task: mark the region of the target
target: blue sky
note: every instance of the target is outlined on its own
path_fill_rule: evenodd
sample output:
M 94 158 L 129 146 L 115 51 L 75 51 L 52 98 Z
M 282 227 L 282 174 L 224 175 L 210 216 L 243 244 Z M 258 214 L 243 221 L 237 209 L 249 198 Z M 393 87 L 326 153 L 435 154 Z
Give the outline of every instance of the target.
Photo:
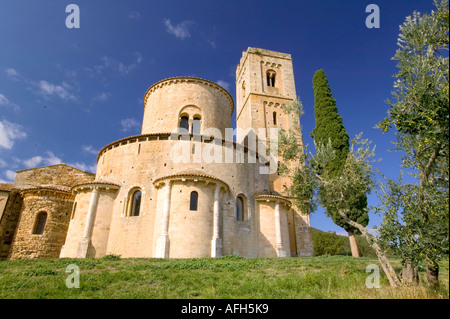
M 315 125 L 312 80 L 315 70 L 324 69 L 348 134 L 352 137 L 361 132 L 375 144 L 377 157 L 383 160 L 376 166 L 391 178 L 399 175 L 400 154 L 389 152 L 393 134 L 383 134 L 373 127 L 385 116 L 396 71 L 396 63 L 390 59 L 395 53 L 399 27 L 413 11 L 430 12 L 434 7 L 431 0 L 371 1 L 342 0 L 338 1 L 261 1 L 239 0 L 217 1 L 112 1 L 0 0 L 0 182 L 13 182 L 15 170 L 63 162 L 88 171 L 95 171 L 96 157 L 99 149 L 112 141 L 139 133 L 143 111 L 142 99 L 148 87 L 162 79 L 175 76 L 196 76 L 219 83 L 235 97 L 235 70 L 243 51 L 252 46 L 292 54 L 297 93 L 304 106 L 305 114 L 301 119 L 305 144 L 313 145 L 310 134 Z M 65 24 L 66 16 L 65 8 L 72 2 L 80 7 L 80 29 L 68 29 Z M 311 225 L 322 230 L 343 231 L 319 210 L 311 216 Z M 365 7 L 371 3 L 378 4 L 380 11 L 380 29 L 367 29 Z M 380 225 L 381 218 L 371 213 L 369 226 Z M 377 204 L 376 196 L 370 195 L 369 204 Z

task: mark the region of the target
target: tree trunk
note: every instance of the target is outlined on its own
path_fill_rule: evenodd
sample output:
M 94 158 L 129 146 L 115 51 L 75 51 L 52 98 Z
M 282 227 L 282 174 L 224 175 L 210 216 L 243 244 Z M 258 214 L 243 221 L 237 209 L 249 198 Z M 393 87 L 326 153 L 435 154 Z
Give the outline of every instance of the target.
M 368 232 L 366 228 L 360 224 L 350 220 L 347 216 L 342 210 L 338 210 L 339 213 L 344 219 L 348 224 L 358 229 L 366 239 L 371 247 L 374 249 L 380 263 L 390 283 L 391 287 L 395 288 L 401 285 L 401 283 L 395 272 L 395 270 L 392 266 L 375 240 L 371 236 Z
M 418 268 L 414 266 L 411 262 L 407 261 L 404 267 L 401 272 L 401 279 L 403 283 L 405 283 L 417 285 L 418 283 Z
M 439 267 L 437 263 L 432 261 L 428 261 L 427 263 L 426 274 L 426 278 L 428 285 L 431 289 L 437 290 L 439 286 L 438 273 L 439 275 Z
M 359 257 L 359 253 L 357 244 L 355 236 L 353 232 L 352 231 L 348 231 L 349 238 L 351 251 L 353 257 Z

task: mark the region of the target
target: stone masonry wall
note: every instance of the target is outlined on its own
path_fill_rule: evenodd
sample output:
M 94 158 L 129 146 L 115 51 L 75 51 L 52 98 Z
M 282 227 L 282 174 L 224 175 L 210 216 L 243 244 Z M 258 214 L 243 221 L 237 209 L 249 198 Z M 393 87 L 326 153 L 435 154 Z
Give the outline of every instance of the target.
M 9 259 L 34 258 L 40 257 L 53 258 L 58 258 L 66 236 L 68 226 L 73 203 L 73 194 L 64 191 L 42 190 L 32 190 L 23 192 L 23 205 L 20 215 L 19 224 L 11 246 Z M 39 235 L 33 233 L 37 215 L 40 212 L 47 212 L 47 219 L 43 233 Z
M 22 197 L 21 197 L 18 189 L 12 187 L 12 185 L 8 189 L 8 191 L 0 191 L 0 198 L 2 198 L 0 209 L 0 260 L 6 259 L 10 251 L 11 245 L 16 228 L 18 223 L 19 215 L 20 210 L 22 205 Z M 6 189 L 5 188 L 0 186 L 0 188 Z

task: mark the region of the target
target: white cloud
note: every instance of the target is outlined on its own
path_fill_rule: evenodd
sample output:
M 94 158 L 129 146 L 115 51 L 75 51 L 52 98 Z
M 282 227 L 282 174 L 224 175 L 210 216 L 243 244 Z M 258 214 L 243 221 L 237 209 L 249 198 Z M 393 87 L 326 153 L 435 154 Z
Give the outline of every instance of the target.
M 215 40 L 211 39 L 207 38 L 209 39 L 206 39 L 206 40 L 211 47 L 215 49 L 217 48 L 217 45 Z
M 27 168 L 30 168 L 38 166 L 43 160 L 44 159 L 40 156 L 35 156 L 27 160 L 24 160 L 23 163 Z
M 217 82 L 216 80 L 216 83 L 223 87 L 225 90 L 229 91 L 230 89 L 230 83 L 222 80 L 218 80 Z
M 97 167 L 97 165 L 96 164 L 92 165 L 88 165 L 82 162 L 77 162 L 73 163 L 69 163 L 68 165 L 75 167 L 84 171 L 90 172 L 92 173 L 96 173 Z
M 39 165 L 44 166 L 49 165 L 53 165 L 62 163 L 61 159 L 54 155 L 54 153 L 50 151 L 47 151 L 45 156 L 44 157 L 40 156 L 35 156 L 27 160 L 24 160 L 23 163 L 27 168 L 33 168 L 38 166 Z
M 1 105 L 5 106 L 10 107 L 16 112 L 20 111 L 21 108 L 17 104 L 10 102 L 10 100 L 4 95 L 0 93 L 0 107 Z
M 103 102 L 107 101 L 111 95 L 110 93 L 106 92 L 102 92 L 98 94 L 92 99 L 92 102 L 97 102 L 95 101 Z
M 6 162 L 0 158 L 0 168 L 5 167 L 7 166 L 7 162 Z
M 0 93 L 0 105 L 5 105 L 9 104 L 9 100 L 4 95 Z
M 91 154 L 96 155 L 98 154 L 98 150 L 94 149 L 91 145 L 83 145 L 82 148 L 83 152 Z
M 28 135 L 23 131 L 23 127 L 21 125 L 14 123 L 12 123 L 6 120 L 2 120 L 1 122 L 0 120 L 0 148 L 10 149 L 12 148 L 14 144 L 14 140 L 22 139 L 26 137 Z
M 141 15 L 137 10 L 135 10 L 131 11 L 128 15 L 128 18 L 131 19 L 140 19 Z
M 167 29 L 166 29 L 169 34 L 173 34 L 174 36 L 178 38 L 183 39 L 187 38 L 191 36 L 189 29 L 194 23 L 193 21 L 183 21 L 175 26 L 173 26 L 170 20 L 171 19 L 166 19 L 165 18 L 164 23 Z
M 6 178 L 10 181 L 14 181 L 16 174 L 17 173 L 11 170 L 6 170 L 5 173 Z
M 43 156 L 38 155 L 25 160 L 21 161 L 21 164 L 28 168 L 33 168 L 37 167 L 42 166 L 54 165 L 62 163 L 62 160 L 58 157 L 51 151 L 47 151 Z M 82 162 L 67 163 L 67 165 L 75 167 L 84 171 L 95 173 L 97 168 L 96 164 L 92 165 L 88 165 Z M 82 146 L 83 151 L 97 154 L 97 151 L 91 146 Z M 12 173 L 7 172 L 7 176 L 11 177 Z
M 19 81 L 20 79 L 20 75 L 18 71 L 13 68 L 6 68 L 5 71 L 8 77 L 14 81 Z
M 60 70 L 69 80 L 74 80 L 76 79 L 78 75 L 77 71 L 69 69 L 64 68 L 61 64 L 57 63 L 53 64 L 55 65 L 56 69 Z
M 137 120 L 133 118 L 131 118 L 127 119 L 121 120 L 121 131 L 125 132 L 127 131 L 131 131 L 141 127 L 141 123 L 137 121 Z
M 40 81 L 35 84 L 37 85 L 39 90 L 38 93 L 43 95 L 47 97 L 50 96 L 57 96 L 63 100 L 67 101 L 70 100 L 76 100 L 75 96 L 69 92 L 72 89 L 70 85 L 65 82 L 62 82 L 61 85 L 56 85 L 47 81 L 43 80 Z
M 7 76 L 15 81 L 19 81 L 21 80 L 26 84 L 38 89 L 35 93 L 39 94 L 45 97 L 56 96 L 66 101 L 71 100 L 76 100 L 76 97 L 70 92 L 74 90 L 74 87 L 63 81 L 61 84 L 55 84 L 45 80 L 36 81 L 24 78 L 21 77 L 18 71 L 12 68 L 5 69 Z M 74 80 L 77 75 L 76 71 L 68 70 L 64 70 L 60 65 L 56 64 L 56 68 L 64 72 L 71 82 L 76 84 Z M 12 106 L 17 110 L 21 108 L 13 103 L 8 103 Z
M 135 58 L 133 62 L 127 65 L 126 65 L 121 62 L 119 62 L 118 67 L 119 72 L 124 75 L 128 74 L 130 72 L 137 67 L 137 65 L 141 63 L 143 61 L 143 57 L 141 53 L 137 52 L 135 52 Z
M 336 231 L 336 233 L 335 231 L 336 235 L 348 237 L 348 232 L 347 232 L 344 230 L 340 231 Z
M 108 56 L 103 56 L 101 59 L 102 63 L 94 66 L 91 68 L 86 66 L 84 69 L 88 74 L 89 76 L 94 77 L 97 75 L 101 75 L 105 70 L 112 70 L 119 73 L 123 75 L 127 75 L 140 64 L 143 60 L 143 55 L 139 52 L 135 52 L 133 61 L 127 64 Z

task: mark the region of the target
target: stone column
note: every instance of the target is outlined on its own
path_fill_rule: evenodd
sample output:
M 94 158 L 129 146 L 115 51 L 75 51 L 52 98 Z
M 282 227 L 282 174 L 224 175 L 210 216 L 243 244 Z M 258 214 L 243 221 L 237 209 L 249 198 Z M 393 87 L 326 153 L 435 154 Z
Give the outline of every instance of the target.
M 98 188 L 94 187 L 91 194 L 90 202 L 84 230 L 83 236 L 81 240 L 78 245 L 78 249 L 77 258 L 86 258 L 88 253 L 89 248 L 91 243 L 91 238 L 93 225 L 95 221 L 95 216 L 97 208 L 98 200 Z
M 192 134 L 193 132 L 193 120 L 191 117 L 188 121 L 189 134 Z
M 211 257 L 221 257 L 222 255 L 222 240 L 220 237 L 220 228 L 219 230 L 220 222 L 220 194 L 221 186 L 217 185 L 215 190 L 214 199 L 213 223 L 213 238 L 211 242 Z
M 286 257 L 286 253 L 284 247 L 283 247 L 281 231 L 281 225 L 280 206 L 280 202 L 277 200 L 275 203 L 275 218 L 276 238 L 276 246 L 277 256 L 280 257 Z
M 155 257 L 158 258 L 169 258 L 169 249 L 170 243 L 168 235 L 169 220 L 170 212 L 171 185 L 170 181 L 165 184 L 164 189 L 164 195 L 163 214 L 161 224 L 161 231 L 160 235 L 157 240 L 156 252 Z

